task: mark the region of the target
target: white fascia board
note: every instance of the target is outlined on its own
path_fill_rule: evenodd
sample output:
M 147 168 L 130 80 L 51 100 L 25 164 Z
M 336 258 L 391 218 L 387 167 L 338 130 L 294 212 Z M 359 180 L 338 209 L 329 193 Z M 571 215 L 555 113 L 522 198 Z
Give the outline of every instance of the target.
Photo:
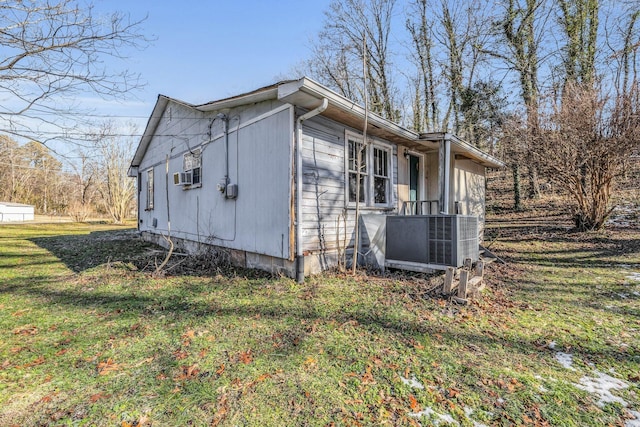
M 429 133 L 423 133 L 419 136 L 421 141 L 429 141 L 436 142 L 442 140 L 450 140 L 455 153 L 463 153 L 483 166 L 491 168 L 496 168 L 500 169 L 506 167 L 505 163 L 493 156 L 473 146 L 452 133 L 438 132 L 433 132 Z
M 191 104 L 160 94 L 145 128 L 144 132 L 137 148 L 130 166 L 130 169 L 137 168 L 142 160 L 150 142 L 153 137 L 167 106 L 170 102 L 192 108 L 195 107 Z
M 327 98 L 330 105 L 337 108 L 358 118 L 364 119 L 365 115 L 365 109 L 351 100 L 329 89 L 309 78 L 304 77 L 299 80 L 280 85 L 278 88 L 278 99 L 286 102 L 290 102 L 289 98 L 293 98 L 302 93 L 317 99 L 317 103 L 320 104 L 323 98 Z M 369 112 L 369 125 L 374 127 L 383 128 L 387 131 L 409 140 L 417 140 L 418 134 L 394 123 L 374 113 Z M 294 101 L 290 103 L 296 104 Z
M 492 168 L 496 168 L 500 169 L 506 167 L 505 163 L 500 160 L 481 150 L 473 146 L 467 142 L 452 134 L 447 134 L 451 139 L 452 145 L 462 150 L 466 153 L 480 161 L 483 166 Z
M 133 158 L 130 167 L 130 171 L 139 166 L 158 125 L 170 98 L 163 95 L 159 95 L 156 104 L 148 121 Z

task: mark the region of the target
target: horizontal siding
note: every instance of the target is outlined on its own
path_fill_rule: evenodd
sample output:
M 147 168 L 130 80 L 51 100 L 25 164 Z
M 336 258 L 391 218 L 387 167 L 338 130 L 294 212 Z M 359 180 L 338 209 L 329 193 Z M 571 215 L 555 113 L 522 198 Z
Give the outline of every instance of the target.
M 303 161 L 302 224 L 303 250 L 312 253 L 345 249 L 353 246 L 353 237 L 355 221 L 355 213 L 353 208 L 346 209 L 345 168 L 345 126 L 322 117 L 316 117 L 303 123 L 302 157 Z M 392 143 L 392 172 L 394 201 L 397 197 L 397 147 Z M 387 209 L 363 208 L 363 213 L 386 213 Z M 367 246 L 366 235 L 362 245 Z

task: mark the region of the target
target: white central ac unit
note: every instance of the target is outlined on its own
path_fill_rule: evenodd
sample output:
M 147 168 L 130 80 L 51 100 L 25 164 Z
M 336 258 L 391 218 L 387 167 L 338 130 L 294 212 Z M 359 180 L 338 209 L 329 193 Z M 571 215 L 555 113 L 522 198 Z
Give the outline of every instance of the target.
M 177 185 L 191 185 L 192 183 L 192 172 L 176 172 L 173 176 L 174 184 Z

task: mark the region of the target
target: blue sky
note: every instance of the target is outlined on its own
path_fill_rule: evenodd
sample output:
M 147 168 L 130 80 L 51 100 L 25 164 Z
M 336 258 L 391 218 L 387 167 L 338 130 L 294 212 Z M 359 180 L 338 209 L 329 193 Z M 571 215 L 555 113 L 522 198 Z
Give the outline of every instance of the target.
M 131 14 L 132 19 L 148 18 L 142 25 L 144 33 L 155 39 L 145 51 L 133 52 L 126 62 L 113 62 L 112 67 L 124 67 L 141 74 L 147 85 L 144 90 L 135 94 L 137 101 L 126 105 L 126 110 L 135 115 L 150 113 L 159 93 L 192 103 L 201 103 L 238 94 L 272 83 L 309 55 L 310 40 L 320 31 L 329 0 L 306 1 L 302 0 L 260 1 L 239 0 L 229 1 L 205 1 L 185 0 L 181 1 L 119 0 L 96 0 L 96 12 L 105 13 L 117 10 Z

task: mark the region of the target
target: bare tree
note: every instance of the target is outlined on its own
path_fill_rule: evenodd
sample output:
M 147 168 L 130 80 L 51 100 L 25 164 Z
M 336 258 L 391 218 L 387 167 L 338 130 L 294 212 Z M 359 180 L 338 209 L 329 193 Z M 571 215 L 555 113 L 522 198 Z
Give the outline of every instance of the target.
M 531 152 L 527 147 L 534 143 L 538 139 L 539 129 L 539 70 L 541 63 L 540 45 L 545 31 L 548 13 L 545 9 L 546 0 L 503 0 L 504 11 L 502 16 L 496 23 L 497 37 L 499 41 L 498 45 L 490 52 L 493 56 L 502 60 L 509 70 L 516 74 L 520 89 L 520 93 L 526 116 L 526 134 L 522 134 L 520 139 L 511 141 L 512 144 L 523 144 L 522 148 L 510 150 L 515 154 L 522 155 L 508 160 L 512 166 L 514 185 L 520 186 L 521 166 L 524 162 L 527 166 L 529 181 L 529 197 L 532 198 L 539 194 L 538 178 L 538 168 L 531 156 Z M 514 191 L 514 204 L 517 210 L 521 208 L 520 191 Z
M 563 50 L 564 66 L 566 75 L 565 79 L 570 82 L 593 83 L 595 78 L 598 26 L 599 0 L 556 0 L 562 13 L 559 17 L 560 24 L 566 38 L 566 44 Z
M 134 147 L 134 139 L 130 137 L 113 137 L 118 133 L 113 130 L 114 124 L 110 122 L 103 124 L 102 129 L 94 136 L 97 149 L 100 153 L 99 172 L 102 178 L 98 187 L 105 208 L 115 223 L 122 223 L 129 215 L 135 195 L 135 183 L 133 179 L 127 176 L 129 166 Z M 126 134 L 135 135 L 135 125 Z
M 429 17 L 430 6 L 426 0 L 415 0 L 412 5 L 412 11 L 419 17 L 414 21 L 408 18 L 406 26 L 412 38 L 412 56 L 418 68 L 417 78 L 413 81 L 414 89 L 413 114 L 413 126 L 417 131 L 440 130 L 438 100 L 436 93 L 437 82 L 435 78 L 434 67 L 435 57 L 434 59 L 433 20 Z
M 94 211 L 96 201 L 94 196 L 97 191 L 97 178 L 98 174 L 96 162 L 89 157 L 85 152 L 79 151 L 78 161 L 70 163 L 73 173 L 71 176 L 73 187 L 71 193 L 74 196 L 68 206 L 67 213 L 77 222 L 85 221 Z
M 320 34 L 314 47 L 311 71 L 316 78 L 334 88 L 344 95 L 358 101 L 362 101 L 366 98 L 361 92 L 363 85 L 360 70 L 364 55 L 368 58 L 367 62 L 366 77 L 368 81 L 366 94 L 371 110 L 393 121 L 399 121 L 399 110 L 396 104 L 395 91 L 393 83 L 390 45 L 391 25 L 395 0 L 334 0 L 326 13 L 325 28 Z M 366 36 L 367 53 L 363 52 L 364 40 Z
M 116 72 L 106 69 L 103 61 L 104 57 L 123 58 L 127 49 L 144 47 L 147 41 L 140 32 L 141 21 L 131 21 L 127 15 L 116 12 L 105 18 L 94 15 L 92 4 L 81 6 L 72 0 L 32 1 L 8 0 L 0 3 L 0 43 L 3 53 L 0 63 L 0 95 L 9 101 L 0 105 L 0 130 L 18 136 L 45 141 L 48 137 L 37 135 L 36 128 L 44 124 L 61 136 L 65 127 L 64 115 L 75 111 L 77 105 L 70 105 L 67 99 L 76 94 L 90 92 L 102 97 L 110 98 L 119 97 L 140 86 L 139 76 L 128 71 Z M 65 103 L 56 102 L 65 97 Z

